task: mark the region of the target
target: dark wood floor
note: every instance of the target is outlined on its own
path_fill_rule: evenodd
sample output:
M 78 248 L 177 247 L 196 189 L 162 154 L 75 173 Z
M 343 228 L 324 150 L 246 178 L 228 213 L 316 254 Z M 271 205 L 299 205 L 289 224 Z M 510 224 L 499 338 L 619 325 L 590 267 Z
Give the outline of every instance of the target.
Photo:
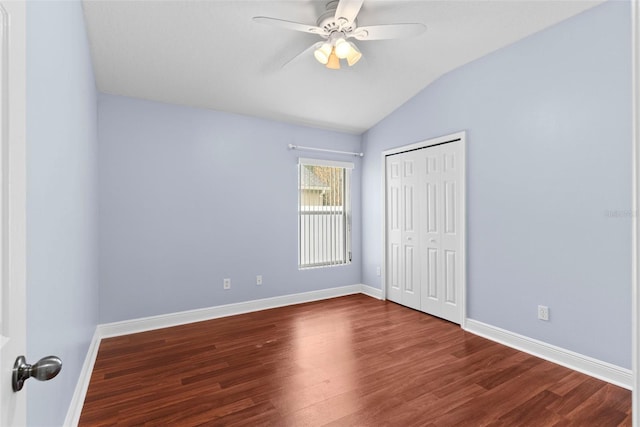
M 465 332 L 456 325 L 392 303 L 379 301 L 362 294 L 271 310 L 102 340 L 80 422 L 81 426 L 118 425 L 348 426 L 608 426 L 630 425 L 631 392 Z

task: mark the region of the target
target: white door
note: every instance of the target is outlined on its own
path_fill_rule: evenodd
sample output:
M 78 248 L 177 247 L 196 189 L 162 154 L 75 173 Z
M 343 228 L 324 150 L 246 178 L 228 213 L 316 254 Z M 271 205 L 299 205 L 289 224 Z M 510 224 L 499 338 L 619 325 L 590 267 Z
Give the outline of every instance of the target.
M 0 86 L 0 125 L 1 147 L 0 199 L 3 203 L 0 212 L 0 313 L 0 426 L 20 426 L 26 424 L 26 393 L 25 389 L 17 393 L 13 393 L 11 378 L 13 366 L 17 357 L 26 353 L 26 311 L 25 282 L 26 278 L 25 223 L 25 202 L 26 198 L 25 177 L 25 7 L 24 1 L 3 1 L 0 5 Z
M 420 294 L 421 290 L 420 285 L 418 203 L 418 162 L 415 153 L 411 152 L 392 156 L 387 159 L 387 215 L 388 221 L 387 246 L 387 282 L 389 286 L 388 299 L 415 309 L 420 309 L 421 301 Z
M 464 265 L 462 216 L 464 167 L 462 142 L 458 140 L 450 142 L 394 154 L 386 157 L 386 271 L 387 299 L 420 310 L 459 324 L 462 319 L 462 302 Z
M 420 173 L 420 201 L 421 211 L 420 216 L 422 221 L 420 233 L 422 279 L 422 291 L 421 309 L 428 313 L 456 323 L 461 323 L 462 263 L 464 258 L 461 254 L 462 248 L 462 236 L 460 232 L 461 214 L 460 209 L 462 200 L 461 185 L 461 141 L 456 141 L 423 149 Z

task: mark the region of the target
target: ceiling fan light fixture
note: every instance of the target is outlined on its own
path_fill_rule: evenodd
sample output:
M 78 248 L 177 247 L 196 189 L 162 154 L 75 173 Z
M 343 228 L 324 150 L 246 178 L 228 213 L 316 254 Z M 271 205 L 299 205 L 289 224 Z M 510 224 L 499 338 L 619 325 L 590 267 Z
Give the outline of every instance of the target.
M 361 58 L 362 54 L 355 45 L 354 43 L 348 42 L 350 46 L 349 52 L 347 56 L 346 57 L 348 65 L 351 66 L 355 65 Z
M 312 45 L 289 61 L 285 65 L 300 57 L 305 57 L 312 51 L 317 61 L 331 69 L 340 69 L 340 59 L 346 60 L 349 66 L 353 66 L 362 58 L 362 54 L 352 41 L 348 40 L 352 38 L 359 41 L 399 39 L 418 36 L 426 30 L 426 26 L 421 23 L 406 23 L 359 26 L 358 15 L 365 0 L 328 0 L 326 11 L 319 16 L 315 25 L 310 25 L 281 19 L 262 16 L 254 16 L 252 21 L 315 35 L 325 39 Z
M 319 48 L 314 51 L 314 56 L 318 62 L 319 62 L 324 65 L 328 63 L 330 56 L 332 52 L 332 47 L 331 45 L 327 43 L 323 43 Z
M 336 70 L 340 69 L 340 59 L 336 56 L 335 51 L 333 48 L 329 56 L 328 61 L 325 66 L 330 69 L 336 69 Z

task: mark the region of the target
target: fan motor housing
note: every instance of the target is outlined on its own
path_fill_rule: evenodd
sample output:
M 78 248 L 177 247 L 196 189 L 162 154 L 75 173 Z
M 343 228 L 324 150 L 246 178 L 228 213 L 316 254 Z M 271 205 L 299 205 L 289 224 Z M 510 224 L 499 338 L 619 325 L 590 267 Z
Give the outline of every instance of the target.
M 341 31 L 345 33 L 352 31 L 357 27 L 357 19 L 352 22 L 347 26 L 340 26 L 335 19 L 335 14 L 338 4 L 338 0 L 334 0 L 327 3 L 326 10 L 317 20 L 317 26 L 324 29 L 330 34 L 336 31 Z

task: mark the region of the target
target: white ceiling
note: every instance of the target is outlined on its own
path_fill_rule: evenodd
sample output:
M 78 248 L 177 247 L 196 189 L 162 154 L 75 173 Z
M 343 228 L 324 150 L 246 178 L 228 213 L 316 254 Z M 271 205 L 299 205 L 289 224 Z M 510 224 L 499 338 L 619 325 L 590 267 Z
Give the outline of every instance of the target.
M 329 70 L 315 61 L 311 52 L 282 68 L 283 64 L 321 38 L 314 35 L 271 27 L 253 22 L 251 17 L 262 15 L 314 25 L 327 1 L 305 0 L 272 1 L 216 0 L 203 1 L 175 0 L 147 1 L 84 0 L 84 8 L 98 90 L 107 93 L 236 113 L 358 134 L 370 128 L 433 81 L 449 71 L 598 4 L 603 1 L 560 0 L 390 1 L 366 0 L 358 17 L 358 26 L 419 21 L 427 25 L 427 31 L 414 39 L 379 41 L 356 41 L 364 58 L 352 68 L 344 67 L 338 71 Z

